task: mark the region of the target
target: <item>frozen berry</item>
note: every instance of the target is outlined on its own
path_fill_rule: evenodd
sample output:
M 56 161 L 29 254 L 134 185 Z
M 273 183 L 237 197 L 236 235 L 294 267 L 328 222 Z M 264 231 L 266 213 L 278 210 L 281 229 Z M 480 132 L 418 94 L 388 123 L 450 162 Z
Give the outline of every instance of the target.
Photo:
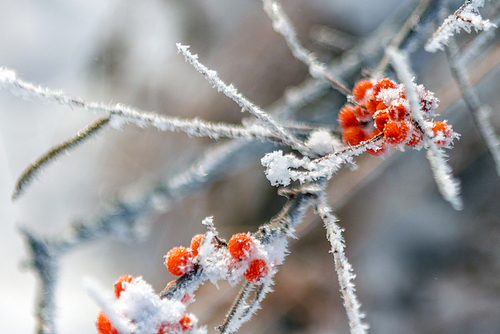
M 373 85 L 370 81 L 366 79 L 362 79 L 356 83 L 353 89 L 353 94 L 354 98 L 358 101 L 362 101 L 365 98 L 367 90 L 373 87 Z
M 237 233 L 231 237 L 228 243 L 228 250 L 232 257 L 241 260 L 247 259 L 250 255 L 254 242 L 248 233 Z
M 342 136 L 343 142 L 347 145 L 348 145 L 352 146 L 357 145 L 363 141 L 365 137 L 365 133 L 364 130 L 358 127 L 350 127 L 343 130 Z
M 261 259 L 256 259 L 252 261 L 251 262 L 247 270 L 244 274 L 245 277 L 249 282 L 254 283 L 258 282 L 259 280 L 267 275 L 269 269 L 266 261 Z
M 124 283 L 131 283 L 134 278 L 133 277 L 129 275 L 126 275 L 121 277 L 115 282 L 114 286 L 114 290 L 116 298 L 119 298 L 122 291 L 124 291 Z
M 423 143 L 420 133 L 415 129 L 412 130 L 408 141 L 406 144 L 407 146 L 415 148 L 419 150 L 422 147 Z
M 350 105 L 346 105 L 339 111 L 338 120 L 340 126 L 344 129 L 348 127 L 354 126 L 358 126 L 359 125 L 359 121 L 356 116 L 354 112 L 354 108 Z
M 368 111 L 370 114 L 374 114 L 375 113 L 377 109 L 376 109 L 379 102 L 375 99 L 374 95 L 372 93 L 366 100 L 363 105 Z
M 435 144 L 439 146 L 444 146 L 448 144 L 451 140 L 452 129 L 450 125 L 444 122 L 440 122 L 438 121 L 433 124 L 432 130 L 435 136 L 441 135 L 444 136 L 444 140 L 439 140 L 435 141 Z
M 198 250 L 205 236 L 204 234 L 197 234 L 192 238 L 190 246 L 192 253 L 194 257 L 198 255 Z
M 191 329 L 193 325 L 192 322 L 191 318 L 188 316 L 184 316 L 180 319 L 179 323 L 181 327 L 182 331 L 186 331 Z
M 394 88 L 396 87 L 396 83 L 393 81 L 387 78 L 381 78 L 374 87 L 372 93 L 376 99 L 377 98 L 379 97 L 377 95 L 379 94 L 381 90 L 390 88 Z
M 383 131 L 385 126 L 390 119 L 389 113 L 385 110 L 379 110 L 374 116 L 375 124 L 376 128 L 380 131 Z
M 105 314 L 101 311 L 98 315 L 96 323 L 97 331 L 98 329 L 98 334 L 118 334 L 118 331 L 114 328 Z
M 399 123 L 390 121 L 385 125 L 384 132 L 384 136 L 386 140 L 389 144 L 396 145 L 404 143 L 407 138 L 409 131 L 409 127 L 407 123 L 403 122 Z
M 374 156 L 380 156 L 384 154 L 387 150 L 387 145 L 384 139 L 380 139 L 377 143 L 375 148 L 368 148 L 367 151 L 370 154 Z M 377 129 L 376 128 L 373 132 L 365 137 L 365 141 L 372 139 L 374 137 L 382 132 Z
M 406 108 L 401 104 L 394 104 L 396 105 L 391 105 L 389 109 L 389 114 L 391 118 L 391 120 L 396 121 L 402 121 L 405 119 L 406 115 Z
M 192 254 L 189 250 L 182 246 L 178 246 L 180 247 L 175 247 L 170 250 L 165 257 L 165 264 L 167 268 L 170 273 L 176 276 L 181 276 L 185 274 L 190 271 L 193 267 L 192 258 Z
M 371 115 L 369 111 L 364 107 L 358 106 L 356 106 L 354 112 L 358 120 L 363 121 L 368 121 L 371 119 Z

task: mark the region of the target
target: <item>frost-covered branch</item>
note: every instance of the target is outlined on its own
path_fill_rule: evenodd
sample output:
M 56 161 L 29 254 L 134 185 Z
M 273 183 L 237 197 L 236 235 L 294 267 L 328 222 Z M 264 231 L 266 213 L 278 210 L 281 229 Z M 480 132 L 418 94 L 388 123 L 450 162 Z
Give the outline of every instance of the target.
M 97 120 L 68 140 L 52 148 L 31 164 L 23 172 L 16 182 L 15 188 L 12 196 L 12 200 L 17 199 L 24 191 L 38 174 L 42 168 L 60 156 L 66 153 L 80 144 L 98 132 L 109 123 L 111 117 L 105 117 Z
M 282 9 L 280 4 L 276 1 L 272 0 L 263 0 L 264 9 L 273 22 L 273 27 L 275 31 L 283 35 L 293 55 L 296 58 L 308 66 L 310 75 L 315 78 L 327 81 L 337 90 L 346 96 L 350 96 L 352 92 L 341 79 L 334 77 L 331 73 L 327 73 L 326 66 L 318 61 L 314 55 L 309 50 L 302 46 L 297 37 L 297 34 L 293 25 L 288 17 Z
M 188 46 L 177 43 L 178 51 L 184 55 L 186 61 L 192 65 L 197 71 L 204 75 L 207 80 L 214 85 L 214 87 L 239 105 L 242 109 L 247 111 L 254 115 L 263 125 L 284 142 L 283 143 L 302 152 L 308 152 L 307 148 L 290 134 L 286 131 L 274 120 L 269 115 L 247 99 L 232 85 L 225 84 L 219 77 L 216 71 L 209 69 L 198 61 L 198 56 L 191 54 Z
M 467 75 L 461 66 L 457 64 L 456 59 L 458 52 L 458 47 L 453 37 L 451 37 L 446 52 L 452 74 L 460 89 L 464 100 L 474 120 L 475 124 L 481 135 L 494 161 L 496 168 L 496 172 L 500 177 L 500 143 L 497 135 L 496 135 L 489 119 L 490 107 L 481 104 L 479 97 L 470 83 Z
M 351 334 L 360 334 L 367 333 L 368 325 L 362 321 L 364 314 L 360 312 L 360 305 L 355 292 L 356 290 L 353 281 L 356 275 L 353 272 L 351 264 L 348 261 L 344 251 L 345 247 L 345 243 L 342 235 L 343 229 L 337 224 L 338 220 L 332 213 L 323 195 L 318 200 L 316 206 L 317 213 L 323 221 L 327 233 L 327 237 L 331 245 L 331 252 L 334 258 L 335 268 L 338 276 L 341 294 L 344 301 L 344 306 L 346 310 Z
M 259 139 L 266 141 L 280 141 L 280 138 L 276 136 L 269 130 L 263 127 L 255 125 L 247 127 L 222 123 L 218 123 L 210 122 L 198 119 L 186 119 L 158 114 L 139 110 L 120 104 L 111 105 L 95 102 L 87 102 L 82 99 L 69 96 L 61 91 L 56 91 L 29 83 L 19 79 L 14 71 L 1 67 L 0 70 L 0 87 L 9 89 L 15 95 L 21 96 L 25 99 L 36 98 L 45 103 L 50 102 L 56 102 L 60 104 L 69 106 L 70 108 L 79 107 L 92 111 L 97 114 L 103 114 L 111 117 L 109 125 L 114 128 L 120 129 L 124 123 L 133 123 L 140 127 L 153 126 L 161 131 L 184 132 L 191 136 L 204 137 L 209 137 L 214 139 L 231 138 Z
M 425 45 L 425 50 L 429 52 L 435 52 L 440 49 L 443 50 L 444 46 L 448 44 L 450 38 L 456 33 L 460 32 L 460 30 L 464 30 L 469 34 L 474 27 L 476 32 L 480 30 L 487 30 L 493 27 L 496 28 L 497 26 L 488 20 L 483 20 L 479 12 L 479 7 L 484 7 L 485 0 L 466 0 L 466 2 L 453 14 L 447 17 L 442 24 Z
M 392 64 L 398 76 L 406 87 L 406 94 L 410 102 L 411 108 L 411 114 L 412 120 L 421 133 L 425 144 L 428 147 L 427 154 L 438 188 L 444 199 L 448 201 L 456 210 L 461 210 L 463 206 L 460 196 L 460 182 L 453 177 L 451 168 L 446 161 L 444 153 L 437 146 L 435 142 L 444 141 L 444 138 L 439 138 L 439 135 L 435 135 L 429 123 L 424 120 L 420 104 L 420 100 L 413 84 L 413 75 L 407 61 L 406 57 L 399 52 L 393 49 L 386 50 L 391 58 Z M 453 133 L 449 137 L 458 137 L 458 135 Z

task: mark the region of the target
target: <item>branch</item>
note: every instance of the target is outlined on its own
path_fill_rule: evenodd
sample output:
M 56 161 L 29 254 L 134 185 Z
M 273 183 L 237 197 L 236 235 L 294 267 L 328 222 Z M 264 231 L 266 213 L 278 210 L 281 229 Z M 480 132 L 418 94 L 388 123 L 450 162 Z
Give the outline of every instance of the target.
M 344 306 L 346 310 L 351 334 L 362 334 L 367 333 L 368 324 L 361 322 L 365 315 L 360 312 L 360 306 L 355 291 L 355 287 L 353 280 L 356 276 L 353 272 L 351 264 L 348 261 L 344 251 L 345 247 L 345 243 L 342 235 L 343 229 L 337 224 L 338 220 L 332 213 L 324 197 L 322 195 L 318 200 L 316 206 L 317 213 L 323 221 L 327 233 L 327 237 L 331 245 L 331 252 L 334 258 L 335 268 L 338 276 L 341 294 L 344 301 Z

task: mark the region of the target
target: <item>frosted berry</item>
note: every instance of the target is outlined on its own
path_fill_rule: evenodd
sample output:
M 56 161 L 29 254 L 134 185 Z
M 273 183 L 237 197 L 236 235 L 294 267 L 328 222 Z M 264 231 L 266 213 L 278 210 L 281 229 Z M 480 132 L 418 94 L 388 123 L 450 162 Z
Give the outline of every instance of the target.
M 237 233 L 231 237 L 228 243 L 228 250 L 232 257 L 241 260 L 247 259 L 250 255 L 254 242 L 248 233 Z
M 410 135 L 410 138 L 406 144 L 407 146 L 419 149 L 422 147 L 423 143 L 420 133 L 416 130 L 413 130 Z
M 396 87 L 396 83 L 393 81 L 387 78 L 381 78 L 374 87 L 373 90 L 373 94 L 377 99 L 377 96 L 380 92 L 383 89 L 394 88 Z
M 389 114 L 391 118 L 391 120 L 396 121 L 401 121 L 405 119 L 406 115 L 406 108 L 401 104 L 397 104 L 395 105 L 391 105 L 391 107 L 389 109 Z
M 409 133 L 409 127 L 407 123 L 403 122 L 399 123 L 390 121 L 385 125 L 384 132 L 384 136 L 386 140 L 389 144 L 396 145 L 404 143 Z
M 128 275 L 126 275 L 121 277 L 115 282 L 114 287 L 114 291 L 116 298 L 119 298 L 121 294 L 122 291 L 124 291 L 124 284 L 122 283 L 131 283 L 134 278 L 135 277 Z
M 378 110 L 376 109 L 379 102 L 378 102 L 373 94 L 368 97 L 363 105 L 368 111 L 371 114 L 373 114 Z
M 354 112 L 354 108 L 350 105 L 346 105 L 339 111 L 338 120 L 340 126 L 344 129 L 348 127 L 354 126 L 358 126 L 360 124 Z
M 368 121 L 371 119 L 371 115 L 369 111 L 365 108 L 360 106 L 356 106 L 354 112 L 358 120 L 363 121 Z
M 192 239 L 190 245 L 191 251 L 194 257 L 198 255 L 198 250 L 205 236 L 204 234 L 196 234 Z
M 105 314 L 101 311 L 98 315 L 96 323 L 97 331 L 98 329 L 98 334 L 118 334 L 118 331 L 114 328 Z
M 381 102 L 377 104 L 376 109 L 377 111 L 386 109 L 388 108 L 386 104 L 383 102 Z
M 266 276 L 268 272 L 269 271 L 268 266 L 266 261 L 261 259 L 256 259 L 252 261 L 251 262 L 247 270 L 244 274 L 245 278 L 250 282 L 252 283 L 256 283 L 262 278 Z
M 357 145 L 363 141 L 365 137 L 365 133 L 364 130 L 358 127 L 350 127 L 343 130 L 342 136 L 343 142 L 347 145 L 348 145 L 352 146 Z
M 384 128 L 388 121 L 390 121 L 390 117 L 388 112 L 385 110 L 379 110 L 374 116 L 375 124 L 376 128 L 380 131 L 384 131 Z
M 436 145 L 440 146 L 444 146 L 447 144 L 446 139 L 450 140 L 451 138 L 452 129 L 450 125 L 444 122 L 435 122 L 433 125 L 432 130 L 435 136 L 439 134 L 440 132 L 445 138 L 445 140 L 439 140 L 435 141 Z
M 191 329 L 193 325 L 192 322 L 191 318 L 188 316 L 184 316 L 180 319 L 179 323 L 181 327 L 182 331 L 186 331 Z
M 384 154 L 387 150 L 387 145 L 384 139 L 380 139 L 382 140 L 379 140 L 375 148 L 371 149 L 372 148 L 367 148 L 367 152 L 372 155 L 375 156 L 380 156 Z M 376 129 L 373 132 L 365 137 L 365 141 L 372 139 L 374 137 L 383 132 Z
M 181 276 L 185 274 L 190 271 L 193 267 L 192 258 L 192 254 L 189 250 L 182 246 L 178 246 L 180 247 L 175 247 L 170 250 L 165 257 L 165 264 L 167 268 L 170 273 L 176 276 Z
M 362 101 L 365 98 L 367 90 L 373 87 L 373 85 L 369 80 L 365 79 L 358 81 L 355 85 L 353 89 L 353 94 L 354 98 L 358 101 Z

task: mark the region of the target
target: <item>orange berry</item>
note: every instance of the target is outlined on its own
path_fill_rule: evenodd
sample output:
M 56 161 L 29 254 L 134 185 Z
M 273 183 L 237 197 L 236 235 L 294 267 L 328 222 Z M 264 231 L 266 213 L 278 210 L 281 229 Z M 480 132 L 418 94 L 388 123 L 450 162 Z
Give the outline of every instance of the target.
M 381 110 L 377 112 L 376 112 L 374 116 L 375 124 L 376 128 L 380 131 L 384 131 L 384 128 L 386 124 L 390 119 L 389 112 L 388 114 L 387 110 Z
M 366 93 L 367 90 L 373 87 L 373 85 L 370 81 L 366 79 L 362 79 L 356 83 L 353 89 L 353 94 L 354 98 L 358 101 L 362 101 L 365 97 Z
M 378 103 L 373 94 L 369 96 L 363 104 L 363 106 L 367 109 L 369 113 L 373 115 L 377 110 L 376 108 L 377 108 Z
M 404 143 L 407 138 L 409 132 L 409 128 L 408 124 L 404 122 L 398 123 L 393 121 L 389 121 L 385 126 L 384 131 L 384 136 L 386 140 L 389 144 L 396 145 Z
M 407 112 L 405 107 L 401 104 L 397 104 L 395 105 L 391 105 L 389 109 L 389 114 L 391 118 L 391 120 L 396 121 L 401 121 L 405 119 L 406 115 Z
M 97 331 L 98 329 L 98 334 L 118 334 L 118 331 L 114 328 L 105 314 L 101 311 L 98 315 L 96 323 Z
M 180 319 L 179 323 L 181 327 L 182 331 L 186 331 L 191 329 L 193 325 L 192 322 L 191 318 L 188 316 L 184 316 Z
M 269 271 L 268 266 L 266 261 L 261 259 L 256 259 L 252 261 L 251 262 L 247 270 L 244 274 L 245 277 L 249 282 L 254 283 L 258 282 L 261 278 L 265 277 Z
M 420 133 L 415 129 L 414 128 L 410 135 L 410 138 L 406 144 L 407 146 L 412 147 L 417 147 L 419 150 L 418 145 L 419 147 L 422 143 L 422 139 Z
M 236 259 L 241 260 L 247 259 L 250 255 L 254 242 L 248 233 L 237 233 L 231 237 L 228 243 L 228 250 L 231 256 Z
M 438 121 L 433 124 L 432 130 L 435 136 L 438 135 L 438 132 L 441 132 L 446 139 L 451 139 L 451 137 L 452 129 L 450 125 L 444 122 L 440 122 Z M 435 141 L 435 144 L 439 146 L 444 146 L 448 143 L 444 140 L 437 140 L 439 141 Z
M 114 290 L 116 298 L 119 298 L 122 291 L 124 291 L 124 284 L 122 283 L 131 283 L 134 278 L 135 277 L 128 275 L 126 275 L 121 277 L 115 282 L 114 286 Z
M 192 239 L 190 245 L 191 250 L 194 257 L 198 255 L 198 249 L 202 242 L 205 236 L 204 234 L 196 234 Z
M 176 276 L 181 276 L 185 274 L 190 271 L 193 267 L 192 258 L 192 254 L 189 250 L 182 246 L 178 246 L 180 247 L 175 247 L 170 250 L 165 257 L 165 264 L 167 268 L 170 273 Z
M 365 133 L 364 130 L 358 127 L 350 127 L 343 130 L 342 136 L 343 142 L 347 145 L 348 145 L 352 146 L 357 145 L 363 141 L 365 137 Z
M 384 102 L 381 102 L 377 104 L 376 108 L 377 112 L 379 110 L 383 110 L 388 108 L 385 104 Z
M 348 127 L 354 126 L 358 126 L 360 124 L 354 112 L 354 108 L 350 105 L 345 105 L 339 112 L 338 119 L 339 125 L 344 129 Z
M 396 83 L 393 81 L 387 78 L 381 78 L 374 87 L 372 93 L 376 98 L 378 94 L 379 94 L 382 89 L 394 88 L 396 87 Z

